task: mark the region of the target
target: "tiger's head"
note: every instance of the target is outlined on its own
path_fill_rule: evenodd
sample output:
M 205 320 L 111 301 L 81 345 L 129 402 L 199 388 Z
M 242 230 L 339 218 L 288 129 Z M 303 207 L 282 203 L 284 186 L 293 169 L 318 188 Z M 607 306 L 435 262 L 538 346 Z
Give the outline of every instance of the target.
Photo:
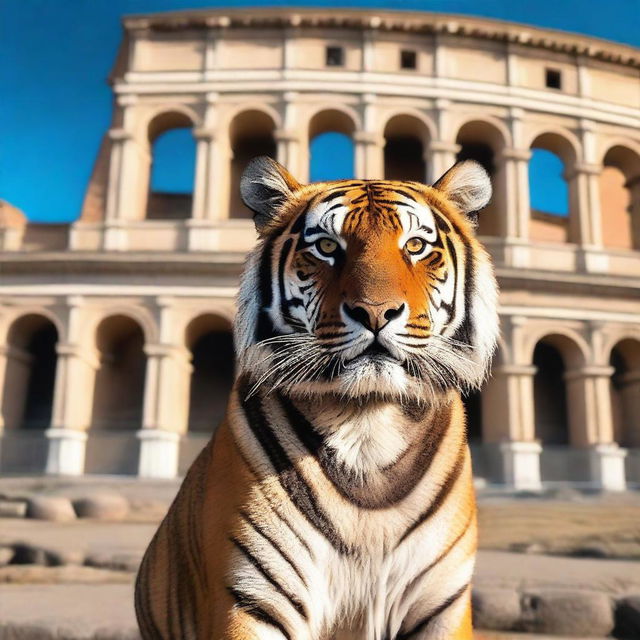
M 491 198 L 490 178 L 480 164 L 473 161 L 458 162 L 433 187 L 415 182 L 376 180 L 349 180 L 301 185 L 277 162 L 263 156 L 252 161 L 241 178 L 241 196 L 253 213 L 260 241 L 249 258 L 241 284 L 235 334 L 239 372 L 249 374 L 256 388 L 263 385 L 301 395 L 330 393 L 361 400 L 371 396 L 431 402 L 451 388 L 475 388 L 483 382 L 498 335 L 497 287 L 488 256 L 474 235 L 475 217 Z

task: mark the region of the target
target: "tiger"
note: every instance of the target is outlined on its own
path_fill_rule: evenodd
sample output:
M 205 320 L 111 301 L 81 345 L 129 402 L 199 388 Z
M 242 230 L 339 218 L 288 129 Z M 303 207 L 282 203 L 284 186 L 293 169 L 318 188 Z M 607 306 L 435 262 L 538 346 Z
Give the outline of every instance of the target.
M 175 499 L 143 557 L 134 591 L 137 617 L 143 640 L 423 640 L 472 638 L 470 587 L 476 552 L 476 508 L 461 392 L 479 387 L 486 376 L 498 336 L 497 287 L 490 259 L 476 237 L 477 215 L 491 198 L 491 178 L 480 164 L 471 160 L 459 161 L 432 186 L 410 181 L 348 179 L 302 185 L 275 160 L 262 156 L 251 161 L 239 182 L 242 198 L 253 214 L 259 242 L 249 255 L 240 282 L 234 331 L 237 371 L 224 420 L 188 472 Z

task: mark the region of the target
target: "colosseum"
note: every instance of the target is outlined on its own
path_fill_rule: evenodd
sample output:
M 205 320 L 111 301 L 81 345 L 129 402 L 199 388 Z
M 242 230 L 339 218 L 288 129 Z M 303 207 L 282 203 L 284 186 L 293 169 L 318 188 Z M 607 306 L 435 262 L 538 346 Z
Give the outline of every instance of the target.
M 124 37 L 111 77 L 115 111 L 94 166 L 79 218 L 71 224 L 33 224 L 7 202 L 0 205 L 0 308 L 1 468 L 4 473 L 128 474 L 161 479 L 182 474 L 220 420 L 233 376 L 232 323 L 239 273 L 255 238 L 252 220 L 238 197 L 239 174 L 251 156 L 266 154 L 276 158 L 301 180 L 309 180 L 314 140 L 330 132 L 348 139 L 356 178 L 400 177 L 432 182 L 459 158 L 476 158 L 492 173 L 494 198 L 481 216 L 478 232 L 493 258 L 501 288 L 500 309 L 502 335 L 492 374 L 482 391 L 465 399 L 477 479 L 531 491 L 558 481 L 617 491 L 640 482 L 640 51 L 615 43 L 492 20 L 433 14 L 329 10 L 207 10 L 125 17 Z M 193 189 L 187 194 L 154 190 L 152 178 L 157 141 L 173 129 L 191 129 L 194 165 Z M 536 207 L 532 158 L 542 149 L 559 160 L 566 197 L 565 216 Z

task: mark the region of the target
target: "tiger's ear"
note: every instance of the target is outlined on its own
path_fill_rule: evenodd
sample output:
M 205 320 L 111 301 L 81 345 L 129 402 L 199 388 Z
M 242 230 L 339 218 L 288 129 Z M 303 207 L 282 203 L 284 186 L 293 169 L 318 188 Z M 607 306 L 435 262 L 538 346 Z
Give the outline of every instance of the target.
M 246 206 L 254 212 L 254 222 L 259 234 L 271 220 L 275 219 L 282 205 L 301 185 L 291 176 L 287 170 L 274 160 L 267 156 L 253 158 L 244 171 L 240 183 L 240 191 L 242 199 Z
M 474 160 L 465 160 L 457 163 L 446 172 L 433 186 L 444 194 L 473 224 L 477 224 L 477 212 L 483 208 L 489 203 L 492 193 L 492 188 L 489 175 L 482 165 Z

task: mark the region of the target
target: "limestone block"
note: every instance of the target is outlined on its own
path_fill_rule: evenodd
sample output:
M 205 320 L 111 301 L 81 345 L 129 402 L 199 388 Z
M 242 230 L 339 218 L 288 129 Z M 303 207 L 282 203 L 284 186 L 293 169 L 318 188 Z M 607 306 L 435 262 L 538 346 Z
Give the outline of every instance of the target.
M 8 500 L 4 499 L 0 501 L 0 518 L 21 518 L 25 516 L 27 504 L 26 501 L 20 500 Z
M 516 590 L 497 588 L 475 588 L 472 594 L 473 622 L 475 628 L 490 630 L 512 630 L 520 619 L 521 613 L 520 595 Z
M 77 517 L 70 500 L 63 497 L 53 497 L 37 496 L 29 499 L 27 503 L 26 517 L 36 519 L 55 521 L 59 522 L 73 520 Z
M 574 637 L 601 637 L 608 636 L 614 628 L 613 604 L 609 596 L 603 593 L 591 591 L 555 590 L 549 589 L 525 594 L 522 599 L 523 614 L 521 624 L 522 629 L 529 632 Z
M 108 521 L 116 521 L 124 519 L 127 515 L 129 511 L 129 504 L 125 497 L 115 494 L 107 494 L 105 493 L 81 498 L 74 500 L 73 505 L 76 515 L 80 518 L 89 518 Z
M 640 595 L 624 597 L 617 601 L 615 609 L 615 628 L 613 633 L 614 637 L 624 640 L 631 640 L 636 638 L 640 638 Z

